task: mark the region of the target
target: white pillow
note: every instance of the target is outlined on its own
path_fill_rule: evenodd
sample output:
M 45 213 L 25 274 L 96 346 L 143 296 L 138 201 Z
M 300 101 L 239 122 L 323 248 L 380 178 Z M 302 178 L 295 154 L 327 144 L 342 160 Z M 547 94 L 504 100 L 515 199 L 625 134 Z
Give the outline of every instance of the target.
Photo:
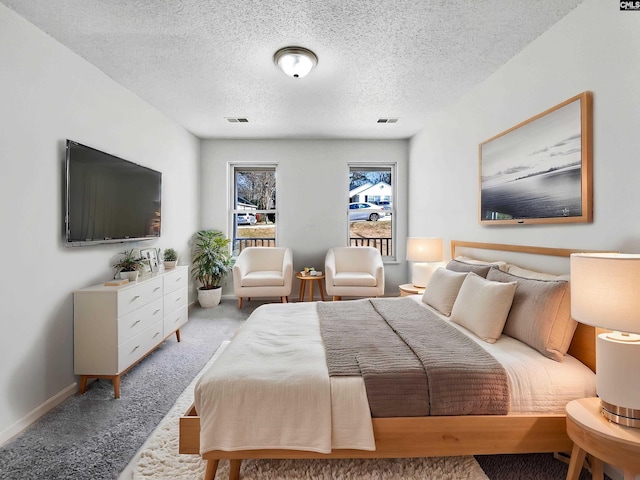
M 510 309 L 516 288 L 516 282 L 503 283 L 487 280 L 471 272 L 462 284 L 451 313 L 451 320 L 469 330 L 488 343 L 494 343 L 500 337 Z
M 467 272 L 457 272 L 442 268 L 438 268 L 433 273 L 423 294 L 422 301 L 436 309 L 445 316 L 449 316 L 459 291 L 464 281 L 468 274 Z
M 569 281 L 571 275 L 567 274 L 558 275 L 535 271 L 527 269 L 514 265 L 510 265 L 505 271 L 511 274 L 528 279 L 540 280 L 544 280 L 559 281 L 557 280 Z

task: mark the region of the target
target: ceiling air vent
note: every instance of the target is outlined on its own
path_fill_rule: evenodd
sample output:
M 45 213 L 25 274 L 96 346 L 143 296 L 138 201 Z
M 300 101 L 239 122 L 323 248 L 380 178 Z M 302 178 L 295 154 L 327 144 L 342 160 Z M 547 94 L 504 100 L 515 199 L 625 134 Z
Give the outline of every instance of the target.
M 247 123 L 250 121 L 246 118 L 238 117 L 225 117 L 226 120 L 230 123 Z
M 379 118 L 377 121 L 377 123 L 381 124 L 388 123 L 397 123 L 399 119 L 400 118 Z

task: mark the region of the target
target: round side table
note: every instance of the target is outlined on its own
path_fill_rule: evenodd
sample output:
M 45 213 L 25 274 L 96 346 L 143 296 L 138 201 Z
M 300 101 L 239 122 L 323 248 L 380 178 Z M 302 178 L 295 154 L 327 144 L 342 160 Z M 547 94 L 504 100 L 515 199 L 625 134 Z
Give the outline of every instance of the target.
M 304 301 L 304 296 L 307 284 L 309 284 L 309 301 L 313 301 L 313 288 L 314 282 L 316 282 L 323 302 L 324 300 L 325 302 L 324 291 L 322 283 L 325 277 L 324 275 L 318 275 L 314 276 L 310 275 L 302 275 L 298 272 L 295 277 L 300 280 L 300 286 L 299 301 Z
M 640 429 L 620 425 L 610 422 L 600 414 L 600 398 L 585 398 L 569 402 L 566 407 L 567 432 L 574 444 L 571 456 L 567 480 L 578 480 L 585 457 L 588 453 L 592 458 L 592 478 L 602 480 L 603 476 L 603 461 L 624 470 L 624 480 L 635 480 L 635 474 L 640 473 Z
M 399 286 L 400 292 L 400 296 L 402 297 L 415 294 L 420 294 L 420 295 L 424 293 L 425 289 L 424 287 L 417 287 L 410 283 L 408 284 L 403 284 Z

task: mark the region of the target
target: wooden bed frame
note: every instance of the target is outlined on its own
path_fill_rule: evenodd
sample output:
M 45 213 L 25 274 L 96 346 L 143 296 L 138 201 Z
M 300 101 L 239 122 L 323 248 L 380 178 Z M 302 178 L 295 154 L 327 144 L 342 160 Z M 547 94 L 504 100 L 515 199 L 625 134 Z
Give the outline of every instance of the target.
M 573 445 L 566 432 L 566 419 L 564 414 L 545 415 L 463 416 L 395 418 L 372 418 L 376 447 L 376 451 L 350 450 L 333 450 L 331 454 L 321 454 L 307 451 L 279 450 L 210 451 L 201 456 L 207 463 L 205 480 L 214 480 L 219 459 L 230 459 L 229 480 L 238 480 L 242 459 L 275 458 L 279 459 L 344 458 L 401 458 L 493 454 L 554 452 L 570 452 Z M 585 252 L 580 250 L 470 242 L 451 240 L 452 259 L 458 255 L 459 248 L 478 249 L 562 257 L 567 257 L 572 253 Z M 579 324 L 568 352 L 595 371 L 595 328 Z M 180 420 L 179 449 L 180 454 L 199 454 L 199 443 L 200 427 L 198 415 L 193 405 Z

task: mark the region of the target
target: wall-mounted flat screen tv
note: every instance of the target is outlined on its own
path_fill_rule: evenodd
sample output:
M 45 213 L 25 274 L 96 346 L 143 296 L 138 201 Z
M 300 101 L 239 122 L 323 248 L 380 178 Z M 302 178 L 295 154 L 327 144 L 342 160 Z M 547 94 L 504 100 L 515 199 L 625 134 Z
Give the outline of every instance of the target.
M 105 243 L 114 243 L 158 238 L 161 232 L 161 207 L 162 173 L 67 139 L 66 150 L 66 183 L 65 244 L 69 246 L 78 246 Z

